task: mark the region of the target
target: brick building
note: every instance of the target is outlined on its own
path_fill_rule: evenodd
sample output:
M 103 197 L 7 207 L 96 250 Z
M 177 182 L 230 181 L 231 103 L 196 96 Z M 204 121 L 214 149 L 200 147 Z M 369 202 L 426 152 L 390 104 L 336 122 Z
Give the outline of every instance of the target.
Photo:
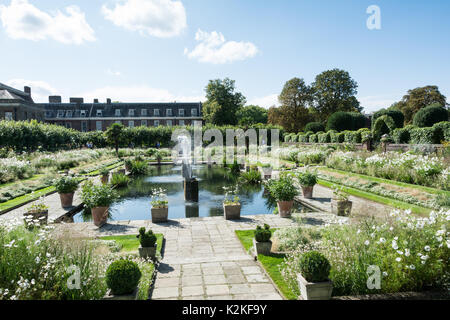
M 17 121 L 26 120 L 30 120 L 34 119 L 40 121 L 44 121 L 44 110 L 42 106 L 35 104 L 31 96 L 31 87 L 24 87 L 23 91 L 16 89 L 0 83 L 0 119 L 5 120 L 12 120 Z
M 125 126 L 129 127 L 144 126 L 160 126 L 190 125 L 197 121 L 202 121 L 202 102 L 194 103 L 131 103 L 111 102 L 111 98 L 102 103 L 96 99 L 92 102 L 84 102 L 84 98 L 70 98 L 68 102 L 62 102 L 61 96 L 49 96 L 49 103 L 34 103 L 31 97 L 31 90 L 26 86 L 24 92 L 9 87 L 8 92 L 12 91 L 15 96 L 10 96 L 6 93 L 2 94 L 0 85 L 0 118 L 8 120 L 22 120 L 37 119 L 47 123 L 57 124 L 84 132 L 91 131 L 105 131 L 112 123 L 121 123 Z M 29 107 L 39 111 L 39 118 L 31 117 Z M 6 100 L 2 100 L 2 96 L 9 97 L 23 97 L 20 101 Z M 5 113 L 16 108 L 16 114 Z

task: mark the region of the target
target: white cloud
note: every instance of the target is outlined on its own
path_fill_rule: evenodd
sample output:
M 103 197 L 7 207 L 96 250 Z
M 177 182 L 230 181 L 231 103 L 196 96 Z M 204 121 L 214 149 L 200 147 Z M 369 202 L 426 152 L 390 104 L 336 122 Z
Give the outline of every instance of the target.
M 21 79 L 11 79 L 5 83 L 10 86 L 19 90 L 23 90 L 23 86 L 29 86 L 31 89 L 31 95 L 34 102 L 48 102 L 48 96 L 53 95 L 58 95 L 58 90 L 53 87 L 45 81 L 37 81 Z
M 144 35 L 148 35 L 163 38 L 171 37 L 179 35 L 187 26 L 185 9 L 183 5 L 180 1 L 164 0 L 121 0 L 120 3 L 116 3 L 113 9 L 105 5 L 102 6 L 102 12 L 105 18 L 111 21 L 117 26 L 133 31 L 137 31 Z
M 226 41 L 226 40 L 222 33 L 214 31 L 210 33 L 203 31 L 199 29 L 196 34 L 195 39 L 198 43 L 196 47 L 191 51 L 189 51 L 186 47 L 183 53 L 191 59 L 196 59 L 201 62 L 205 63 L 220 64 L 230 63 L 236 61 L 243 60 L 254 57 L 258 53 L 258 49 L 252 42 L 246 42 Z
M 120 71 L 113 70 L 111 69 L 107 69 L 106 73 L 111 76 L 113 76 L 118 77 L 122 75 Z
M 390 107 L 392 104 L 401 100 L 402 96 L 390 95 L 379 95 L 377 96 L 372 96 L 358 97 L 360 104 L 364 109 L 364 112 L 370 113 L 381 109 Z
M 28 2 L 28 0 L 12 0 L 9 6 L 0 5 L 0 19 L 7 35 L 14 39 L 23 39 L 35 41 L 50 39 L 66 44 L 75 44 L 79 45 L 86 41 L 95 41 L 94 31 L 86 21 L 84 13 L 76 6 L 69 6 L 65 8 L 65 14 L 58 10 L 51 14 L 40 10 Z
M 204 96 L 186 96 L 176 95 L 165 89 L 155 88 L 145 85 L 141 85 L 139 86 L 107 86 L 79 94 L 76 96 L 84 97 L 86 101 L 91 101 L 96 98 L 97 98 L 104 102 L 107 98 L 112 98 L 112 101 L 131 102 L 172 102 L 176 101 L 181 102 L 197 102 L 206 100 Z
M 259 106 L 267 109 L 273 106 L 278 106 L 280 105 L 278 99 L 278 94 L 273 94 L 266 96 L 252 99 L 246 104 L 249 105 L 257 105 Z

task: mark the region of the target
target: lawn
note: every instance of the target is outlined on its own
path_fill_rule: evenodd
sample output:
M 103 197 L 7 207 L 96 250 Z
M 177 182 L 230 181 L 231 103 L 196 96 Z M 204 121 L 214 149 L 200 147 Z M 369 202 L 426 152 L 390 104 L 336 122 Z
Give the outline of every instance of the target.
M 258 255 L 258 259 L 264 268 L 283 295 L 289 300 L 298 300 L 298 295 L 290 289 L 280 272 L 279 267 L 284 260 L 285 256 L 284 254 L 280 254 L 272 253 L 270 256 Z M 236 234 L 238 238 L 241 242 L 246 251 L 247 251 L 253 246 L 254 230 L 235 230 Z M 271 229 L 272 233 L 277 229 Z

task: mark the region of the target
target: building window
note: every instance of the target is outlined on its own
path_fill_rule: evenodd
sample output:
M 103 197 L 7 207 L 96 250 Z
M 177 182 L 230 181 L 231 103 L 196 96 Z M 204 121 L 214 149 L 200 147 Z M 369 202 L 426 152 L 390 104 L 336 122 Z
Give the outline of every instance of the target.
M 71 110 L 67 110 L 66 113 L 66 117 L 71 118 L 72 118 L 73 111 Z
M 157 127 L 159 126 L 159 120 L 155 120 L 154 122 L 154 126 Z
M 191 110 L 191 116 L 196 117 L 197 115 L 197 110 L 198 109 L 194 108 L 192 109 Z
M 72 124 L 70 122 L 66 122 L 66 128 L 70 128 L 68 129 L 72 128 Z
M 147 116 L 147 109 L 141 109 L 141 116 Z
M 129 109 L 129 116 L 134 116 L 135 115 L 134 111 L 136 110 L 133 109 Z
M 184 126 L 185 124 L 184 120 L 179 120 L 179 126 Z
M 166 116 L 168 117 L 172 116 L 172 109 L 167 109 L 166 112 Z
M 146 128 L 147 124 L 147 120 L 141 120 L 141 126 L 145 126 Z
M 64 116 L 64 110 L 58 110 L 57 113 L 57 118 L 63 118 Z
M 167 120 L 166 122 L 167 126 L 172 126 L 172 120 Z
M 51 118 L 52 114 L 52 112 L 50 111 L 46 111 L 45 114 L 46 119 L 47 118 Z
M 13 113 L 11 112 L 5 112 L 5 120 L 12 121 L 13 119 Z
M 102 110 L 98 110 L 97 108 L 96 115 L 97 117 L 101 117 L 102 115 Z
M 133 128 L 134 126 L 134 121 L 130 120 L 132 121 L 128 121 L 128 127 Z
M 182 116 L 180 117 L 184 116 L 185 112 L 184 111 L 186 110 L 182 109 L 179 109 L 179 116 Z
M 83 132 L 87 132 L 87 121 L 82 121 L 81 124 L 81 131 Z
M 121 115 L 121 110 L 119 109 L 115 109 L 115 115 L 116 117 L 120 117 Z
M 86 110 L 80 110 L 80 117 L 86 117 Z
M 98 131 L 102 131 L 102 121 L 96 121 L 96 130 Z
M 161 110 L 157 109 L 154 109 L 154 116 L 159 116 L 160 114 L 159 110 L 160 111 Z

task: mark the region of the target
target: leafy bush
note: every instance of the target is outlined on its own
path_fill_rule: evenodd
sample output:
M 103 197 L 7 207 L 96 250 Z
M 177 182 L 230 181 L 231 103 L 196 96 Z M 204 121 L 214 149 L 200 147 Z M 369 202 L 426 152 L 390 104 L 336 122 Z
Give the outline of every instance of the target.
M 122 188 L 120 187 L 125 187 L 129 184 L 130 180 L 130 178 L 124 174 L 122 173 L 113 173 L 110 182 L 110 184 L 115 187 Z
M 387 115 L 380 116 L 382 117 L 377 118 L 374 124 L 372 129 L 373 137 L 376 141 L 380 141 L 381 137 L 385 134 L 389 134 L 394 130 L 397 128 L 395 122 L 392 117 L 391 117 Z
M 301 172 L 297 175 L 297 179 L 302 187 L 312 187 L 316 185 L 317 183 L 317 174 L 309 172 Z
M 436 136 L 439 141 L 450 141 L 450 122 L 448 121 L 443 121 L 445 122 L 440 122 L 433 125 L 433 128 L 435 131 Z
M 320 282 L 327 281 L 329 277 L 331 267 L 329 261 L 324 255 L 319 252 L 315 251 L 311 251 L 303 254 L 299 261 L 299 268 L 300 272 L 305 279 L 309 282 Z
M 410 132 L 411 129 L 410 126 L 407 126 L 407 127 L 395 129 L 392 133 L 392 137 L 395 143 L 400 144 L 405 144 L 409 143 L 410 139 L 411 139 Z
M 138 240 L 139 239 L 141 246 L 141 247 L 145 248 L 152 247 L 154 246 L 157 240 L 157 238 L 155 234 L 154 234 L 152 230 L 148 230 L 148 232 L 146 232 L 146 228 L 144 227 L 143 227 L 139 229 L 139 235 L 137 235 Z
M 260 171 L 256 170 L 250 170 L 249 172 L 245 172 L 241 173 L 241 180 L 245 183 L 253 185 L 260 184 L 262 180 L 262 177 Z
M 58 179 L 54 181 L 54 185 L 57 192 L 61 194 L 67 194 L 75 192 L 78 189 L 79 181 L 75 178 L 68 176 L 63 176 Z
M 318 133 L 318 142 L 321 143 L 330 143 L 331 141 L 331 139 L 330 132 L 325 132 L 327 133 Z
M 282 174 L 279 180 L 273 180 L 268 186 L 269 191 L 273 198 L 277 201 L 292 201 L 298 193 L 297 189 L 294 185 L 294 180 L 290 175 L 286 174 Z
M 135 160 L 131 162 L 130 172 L 132 176 L 145 175 L 148 171 L 148 163 L 144 161 L 136 160 Z
M 90 180 L 83 185 L 82 190 L 82 200 L 86 207 L 90 209 L 97 207 L 108 207 L 119 197 L 116 191 L 112 189 L 112 187 L 108 185 L 94 185 Z
M 302 133 L 298 135 L 298 142 L 306 143 L 309 142 L 309 136 L 306 134 L 302 134 Z
M 258 242 L 267 242 L 271 240 L 272 234 L 270 230 L 270 226 L 266 224 L 265 224 L 263 229 L 261 226 L 257 226 L 255 232 L 255 240 Z
M 313 133 L 317 133 L 321 131 L 325 131 L 325 128 L 323 124 L 319 122 L 311 122 L 307 124 L 304 129 L 305 132 L 312 131 Z
M 309 137 L 309 142 L 312 143 L 317 143 L 318 141 L 318 139 L 317 134 L 311 134 Z
M 340 132 L 346 130 L 352 130 L 353 128 L 353 118 L 351 114 L 347 112 L 337 112 L 333 114 L 328 118 L 327 126 L 327 130 L 334 130 L 338 132 Z
M 441 142 L 439 134 L 441 131 L 438 129 L 431 127 L 425 127 L 423 128 L 414 128 L 410 130 L 411 142 L 413 144 L 438 144 Z
M 442 122 L 450 120 L 449 119 L 448 111 L 444 107 L 436 105 L 432 105 L 421 109 L 415 114 L 413 121 L 413 125 L 420 127 L 430 127 L 437 123 Z
M 129 260 L 121 259 L 110 264 L 106 272 L 106 281 L 108 288 L 110 288 L 113 294 L 118 295 L 128 294 L 133 292 L 137 286 L 141 277 L 141 273 L 139 267 L 135 262 Z
M 405 119 L 403 114 L 400 110 L 396 109 L 381 109 L 373 114 L 372 119 L 372 128 L 375 124 L 376 120 L 382 116 L 388 116 L 392 118 L 395 124 L 396 129 L 397 128 L 402 128 L 404 124 Z

